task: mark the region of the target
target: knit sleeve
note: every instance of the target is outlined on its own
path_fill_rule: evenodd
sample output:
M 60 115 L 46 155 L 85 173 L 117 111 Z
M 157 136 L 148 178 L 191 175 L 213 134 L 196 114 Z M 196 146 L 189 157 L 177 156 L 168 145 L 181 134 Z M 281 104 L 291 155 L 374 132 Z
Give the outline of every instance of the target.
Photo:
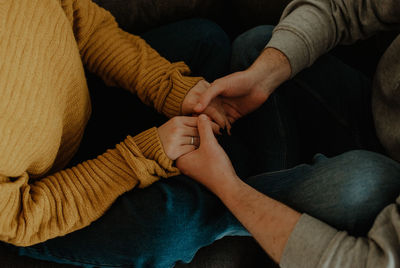
M 143 102 L 154 107 L 157 111 L 170 117 L 181 114 L 181 104 L 188 91 L 203 78 L 186 76 L 191 72 L 188 66 L 182 62 L 172 63 L 162 57 L 141 38 L 123 31 L 118 26 L 114 18 L 110 13 L 89 0 L 63 0 L 63 7 L 72 24 L 82 59 L 88 70 L 100 76 L 108 85 L 119 86 L 137 94 Z
M 29 246 L 55 237 L 64 235 L 87 226 L 102 215 L 121 194 L 130 190 L 136 186 L 144 187 L 156 181 L 160 177 L 174 176 L 180 172 L 172 166 L 172 162 L 156 148 L 162 145 L 153 137 L 157 129 L 153 128 L 134 137 L 129 136 L 122 142 L 95 159 L 84 162 L 76 166 L 39 179 L 30 178 L 26 171 L 18 176 L 7 175 L 13 173 L 12 169 L 8 172 L 2 169 L 0 176 L 0 240 L 19 246 Z M 149 157 L 158 161 L 148 159 Z

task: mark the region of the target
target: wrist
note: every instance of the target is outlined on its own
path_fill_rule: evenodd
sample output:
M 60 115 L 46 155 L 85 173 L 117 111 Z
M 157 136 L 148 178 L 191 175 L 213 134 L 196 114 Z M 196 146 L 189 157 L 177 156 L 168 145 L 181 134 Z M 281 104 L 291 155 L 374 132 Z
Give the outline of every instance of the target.
M 291 73 L 291 69 L 289 61 L 285 55 L 280 51 L 274 48 L 267 48 L 263 50 L 263 51 L 253 64 L 245 71 L 249 73 L 249 77 L 253 82 L 255 87 L 259 88 L 264 93 L 268 96 L 274 91 L 274 89 L 290 78 Z
M 230 199 L 232 196 L 236 196 L 240 191 L 243 182 L 237 175 L 233 174 L 231 175 L 227 175 L 226 179 L 222 180 L 224 182 L 213 186 L 214 187 L 210 187 L 210 190 L 222 200 L 222 201 Z
M 193 87 L 188 90 L 183 98 L 182 97 L 181 107 L 180 112 L 181 110 L 181 115 L 189 115 L 194 113 L 194 107 L 197 103 L 197 101 L 201 93 L 205 91 L 209 86 L 209 84 L 205 79 L 201 78 Z
M 184 102 L 187 97 L 189 93 L 196 85 L 200 81 L 204 79 L 200 77 L 194 77 L 182 76 L 179 81 L 175 81 L 173 87 L 170 91 L 165 100 L 163 107 L 161 111 L 168 117 L 171 118 L 179 115 L 183 115 L 183 108 Z

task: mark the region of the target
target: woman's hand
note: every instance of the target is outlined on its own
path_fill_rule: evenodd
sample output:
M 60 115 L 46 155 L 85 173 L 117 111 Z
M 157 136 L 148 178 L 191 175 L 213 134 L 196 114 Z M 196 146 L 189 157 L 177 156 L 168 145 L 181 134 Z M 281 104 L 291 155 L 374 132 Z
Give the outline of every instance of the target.
M 200 115 L 197 123 L 200 140 L 200 145 L 198 149 L 182 156 L 177 161 L 177 166 L 181 171 L 184 174 L 203 184 L 215 193 L 222 187 L 233 180 L 239 179 L 232 165 L 230 160 L 223 149 L 218 143 L 213 133 L 212 126 L 212 122 L 204 115 Z
M 197 128 L 198 122 L 198 117 L 193 117 L 179 116 L 171 119 L 164 124 L 158 128 L 158 133 L 165 152 L 168 157 L 172 160 L 175 160 L 183 155 L 193 151 L 199 146 L 199 134 Z M 219 127 L 216 123 L 212 123 L 211 127 L 214 132 L 219 134 Z
M 200 97 L 207 91 L 210 85 L 207 81 L 201 80 L 188 92 L 182 103 L 182 114 L 187 115 L 196 114 L 194 108 L 198 103 L 200 101 Z M 201 112 L 207 115 L 222 128 L 230 129 L 230 124 L 223 107 L 221 101 L 220 97 L 214 97 L 213 99 L 207 102 L 207 107 Z

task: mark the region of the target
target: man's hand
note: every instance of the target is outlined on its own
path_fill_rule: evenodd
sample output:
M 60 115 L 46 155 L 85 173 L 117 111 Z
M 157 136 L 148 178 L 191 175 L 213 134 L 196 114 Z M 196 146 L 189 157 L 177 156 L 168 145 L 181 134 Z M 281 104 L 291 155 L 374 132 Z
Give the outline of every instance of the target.
M 210 85 L 207 81 L 201 80 L 188 92 L 182 103 L 182 115 L 188 115 L 195 114 L 194 107 L 199 101 L 202 94 L 206 92 Z M 225 114 L 220 98 L 215 98 L 209 101 L 202 113 L 206 114 L 215 122 L 222 128 L 228 127 L 229 122 Z
M 212 122 L 203 114 L 198 117 L 198 130 L 200 137 L 200 145 L 198 149 L 179 158 L 178 159 L 176 164 L 182 173 L 196 180 L 204 185 L 214 192 L 219 190 L 221 186 L 226 185 L 226 180 L 238 179 L 235 171 L 228 157 L 222 148 L 218 143 L 213 133 L 212 126 Z
M 177 159 L 177 166 L 182 173 L 194 179 L 205 186 L 218 196 L 221 200 L 232 213 L 255 238 L 269 255 L 279 264 L 286 244 L 291 233 L 298 221 L 301 215 L 283 204 L 268 197 L 259 192 L 242 181 L 236 174 L 228 157 L 218 143 L 214 136 L 210 122 L 205 115 L 200 115 L 198 122 L 198 129 L 200 136 L 200 148 Z
M 209 104 L 218 96 L 220 96 L 223 107 L 230 124 L 247 114 L 255 110 L 263 104 L 274 90 L 282 83 L 290 77 L 291 70 L 289 62 L 285 55 L 273 48 L 268 48 L 262 53 L 249 69 L 226 76 L 215 81 L 206 92 L 204 92 L 194 110 L 197 114 L 203 112 Z
M 221 199 L 221 200 L 232 213 L 255 238 L 269 255 L 278 263 L 281 258 L 286 244 L 290 235 L 301 215 L 283 204 L 264 195 L 248 185 L 238 178 L 232 165 L 228 157 L 218 143 L 213 134 L 211 123 L 205 115 L 200 115 L 198 122 L 198 129 L 200 136 L 200 148 L 177 159 L 177 166 L 182 173 L 194 179 L 208 188 Z
M 195 107 L 195 112 L 202 112 L 204 108 L 218 96 L 220 96 L 223 108 L 230 123 L 232 124 L 238 119 L 255 110 L 265 102 L 272 90 L 269 91 L 262 88 L 256 81 L 253 77 L 253 73 L 249 71 L 242 72 L 237 72 L 214 81 L 211 86 L 201 97 L 198 104 Z
M 198 118 L 196 117 L 191 117 L 179 116 L 171 119 L 164 124 L 158 128 L 158 133 L 164 150 L 166 154 L 171 160 L 175 160 L 179 157 L 187 153 L 194 151 L 199 145 L 199 134 L 197 128 L 198 122 L 197 124 Z M 215 123 L 211 123 L 212 132 L 219 133 L 219 126 Z

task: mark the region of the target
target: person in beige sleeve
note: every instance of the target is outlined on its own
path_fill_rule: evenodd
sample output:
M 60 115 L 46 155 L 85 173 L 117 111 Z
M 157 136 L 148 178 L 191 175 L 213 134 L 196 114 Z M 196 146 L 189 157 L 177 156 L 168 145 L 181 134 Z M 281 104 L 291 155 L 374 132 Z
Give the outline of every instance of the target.
M 361 73 L 326 53 L 339 44 L 350 44 L 360 39 L 367 38 L 381 31 L 400 30 L 400 2 L 396 0 L 383 1 L 373 0 L 295 0 L 287 6 L 277 27 L 260 26 L 242 35 L 233 45 L 232 67 L 236 72 L 215 81 L 202 96 L 194 111 L 201 112 L 214 97 L 220 96 L 230 122 L 238 124 L 242 119 L 270 106 L 276 107 L 279 112 L 275 126 L 270 125 L 271 132 L 280 129 L 280 135 L 285 138 L 286 150 L 282 159 L 289 169 L 246 178 L 237 175 L 227 156 L 218 144 L 211 130 L 209 119 L 204 115 L 199 122 L 200 148 L 178 159 L 178 167 L 187 175 L 202 183 L 218 196 L 233 214 L 255 238 L 267 253 L 282 267 L 400 267 L 400 257 L 400 135 L 400 36 L 396 37 L 381 58 L 372 83 Z M 274 158 L 266 156 L 266 162 Z

